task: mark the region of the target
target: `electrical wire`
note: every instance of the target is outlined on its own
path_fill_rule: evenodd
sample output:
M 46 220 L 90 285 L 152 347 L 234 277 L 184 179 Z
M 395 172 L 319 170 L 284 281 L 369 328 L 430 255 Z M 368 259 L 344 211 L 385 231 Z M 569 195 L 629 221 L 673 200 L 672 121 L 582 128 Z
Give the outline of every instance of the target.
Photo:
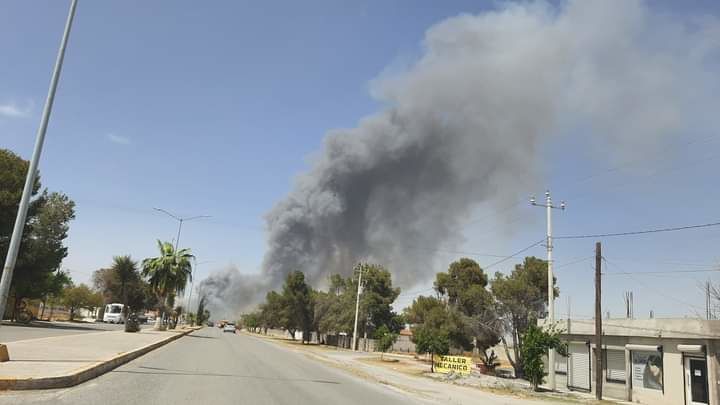
M 484 267 L 484 270 L 486 270 L 513 258 L 518 255 L 530 249 L 539 245 L 544 242 L 545 242 L 545 238 L 542 239 L 504 258 Z
M 603 275 L 644 275 L 667 274 L 692 273 L 715 272 L 719 272 L 720 269 L 709 269 L 687 270 L 681 270 L 659 271 L 633 272 L 624 272 L 608 273 L 602 272 Z
M 720 226 L 720 222 L 715 222 L 713 223 L 709 223 L 676 227 L 652 229 L 648 230 L 632 231 L 613 233 L 580 235 L 558 236 L 552 238 L 554 239 L 573 239 L 596 238 L 627 236 L 647 234 L 654 233 L 669 232 L 685 230 Z
M 622 271 L 616 272 L 616 274 L 623 274 L 627 275 L 632 279 L 639 285 L 653 291 L 658 294 L 666 298 L 679 303 L 687 306 L 693 309 L 693 311 L 700 310 L 705 310 L 705 308 L 687 302 L 679 299 L 667 294 L 661 290 L 651 287 L 634 277 L 632 273 L 628 272 L 623 272 L 621 268 L 615 264 L 610 262 L 603 256 L 602 259 L 608 266 L 612 266 Z

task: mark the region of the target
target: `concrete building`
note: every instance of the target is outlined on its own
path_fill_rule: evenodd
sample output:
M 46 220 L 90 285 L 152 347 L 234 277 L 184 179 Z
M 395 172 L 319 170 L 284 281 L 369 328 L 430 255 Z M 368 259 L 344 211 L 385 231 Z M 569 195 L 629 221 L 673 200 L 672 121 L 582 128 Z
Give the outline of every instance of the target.
M 720 320 L 680 319 L 603 319 L 603 341 L 601 353 L 605 360 L 602 372 L 603 384 L 603 397 L 618 399 L 644 404 L 701 404 L 720 405 Z M 596 359 L 598 352 L 595 347 L 595 320 L 560 320 L 558 324 L 564 328 L 563 339 L 568 343 L 568 357 L 556 356 L 556 381 L 558 388 L 594 392 Z

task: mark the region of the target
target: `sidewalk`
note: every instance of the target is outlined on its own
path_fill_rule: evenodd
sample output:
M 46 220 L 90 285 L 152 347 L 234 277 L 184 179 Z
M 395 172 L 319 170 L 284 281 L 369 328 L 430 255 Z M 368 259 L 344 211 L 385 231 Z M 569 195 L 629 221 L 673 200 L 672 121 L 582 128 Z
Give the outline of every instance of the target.
M 7 343 L 10 361 L 0 364 L 0 389 L 40 389 L 68 387 L 91 379 L 154 349 L 185 335 L 197 329 L 183 329 L 163 332 L 148 329 L 135 333 L 127 333 L 123 331 L 114 331 L 76 334 L 24 340 Z

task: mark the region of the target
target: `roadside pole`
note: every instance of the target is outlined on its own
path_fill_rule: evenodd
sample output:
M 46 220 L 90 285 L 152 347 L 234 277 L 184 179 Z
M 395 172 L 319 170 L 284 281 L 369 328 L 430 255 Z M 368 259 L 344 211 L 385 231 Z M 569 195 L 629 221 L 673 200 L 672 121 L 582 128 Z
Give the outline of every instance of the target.
M 361 292 L 362 280 L 362 266 L 358 265 L 359 274 L 358 281 L 358 285 L 356 301 L 355 315 L 354 324 L 353 336 L 352 341 L 352 350 L 355 351 L 357 350 L 356 341 L 357 343 L 357 328 L 358 324 L 359 306 L 359 301 Z
M 596 385 L 596 400 L 602 400 L 602 381 L 603 362 L 602 347 L 602 322 L 601 299 L 601 265 L 602 259 L 601 246 L 601 242 L 596 242 L 595 271 L 595 345 L 596 365 L 595 369 Z
M 530 201 L 533 206 L 546 207 L 547 231 L 547 237 L 546 241 L 547 255 L 548 279 L 548 314 L 547 316 L 549 325 L 554 325 L 554 279 L 552 253 L 553 249 L 552 234 L 552 209 L 556 209 L 565 210 L 565 201 L 561 202 L 560 206 L 556 206 L 552 205 L 552 201 L 549 190 L 545 192 L 546 200 L 545 204 L 536 203 L 535 196 L 531 197 Z M 548 353 L 548 388 L 552 391 L 556 390 L 555 367 L 555 349 L 550 349 Z
M 30 200 L 37 175 L 38 166 L 41 155 L 47 128 L 63 63 L 66 48 L 77 5 L 77 0 L 71 0 L 70 8 L 52 76 L 37 135 L 33 153 L 28 170 L 15 222 L 11 239 L 0 282 L 0 319 L 4 316 L 11 282 L 20 246 Z

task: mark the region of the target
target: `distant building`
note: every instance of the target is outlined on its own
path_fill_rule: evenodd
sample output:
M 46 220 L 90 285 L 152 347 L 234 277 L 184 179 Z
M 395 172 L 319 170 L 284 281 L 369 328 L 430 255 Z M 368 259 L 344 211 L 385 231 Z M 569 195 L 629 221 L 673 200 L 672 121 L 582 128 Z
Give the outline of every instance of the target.
M 603 319 L 603 342 L 601 354 L 605 358 L 603 374 L 603 397 L 623 400 L 644 404 L 699 404 L 720 405 L 720 320 L 682 319 Z M 567 330 L 562 336 L 564 341 L 568 343 L 568 357 L 556 356 L 556 384 L 558 388 L 594 392 L 595 372 L 597 351 L 594 343 L 595 327 L 594 320 L 560 320 L 558 325 Z

